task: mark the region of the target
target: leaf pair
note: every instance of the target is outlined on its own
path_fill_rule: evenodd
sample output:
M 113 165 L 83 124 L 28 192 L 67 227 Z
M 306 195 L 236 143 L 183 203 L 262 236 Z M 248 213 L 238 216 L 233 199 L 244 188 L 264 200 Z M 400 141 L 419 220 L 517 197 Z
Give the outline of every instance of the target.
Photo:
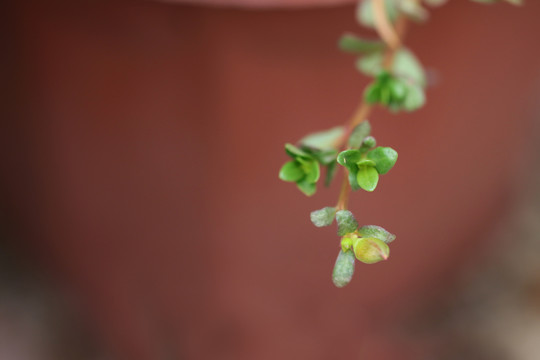
M 349 182 L 353 190 L 357 190 L 361 188 L 369 192 L 374 191 L 378 184 L 379 176 L 387 173 L 396 163 L 398 155 L 396 151 L 389 147 L 378 147 L 364 154 L 361 150 L 354 149 L 346 150 L 340 153 L 337 158 L 337 162 L 341 165 L 347 168 L 349 175 Z
M 389 255 L 389 249 L 388 244 L 395 240 L 395 236 L 381 227 L 373 225 L 368 225 L 358 228 L 358 224 L 352 213 L 347 210 L 341 210 L 336 213 L 336 220 L 338 220 L 338 229 L 341 222 L 341 230 L 337 232 L 342 234 L 341 249 L 336 260 L 332 275 L 333 284 L 338 287 L 342 287 L 348 284 L 352 279 L 355 267 L 355 259 L 367 264 L 373 264 L 387 259 Z M 325 223 L 331 223 L 330 209 L 334 210 L 334 208 L 325 208 L 312 213 L 312 221 L 314 213 L 325 214 L 330 220 Z
M 348 210 L 342 210 L 336 211 L 337 209 L 333 207 L 326 207 L 312 212 L 311 211 L 310 218 L 313 224 L 317 227 L 331 226 L 335 217 L 338 227 L 337 235 L 341 236 L 355 232 L 358 228 L 358 223 L 351 212 Z
M 280 170 L 279 177 L 282 180 L 296 183 L 298 187 L 305 195 L 310 196 L 316 192 L 316 184 L 320 177 L 320 164 L 327 167 L 325 185 L 329 185 L 335 174 L 336 166 L 336 157 L 338 152 L 337 148 L 341 145 L 345 131 L 342 126 L 331 128 L 331 129 L 310 134 L 300 140 L 300 148 L 290 144 L 285 144 L 285 151 L 293 160 L 286 163 Z

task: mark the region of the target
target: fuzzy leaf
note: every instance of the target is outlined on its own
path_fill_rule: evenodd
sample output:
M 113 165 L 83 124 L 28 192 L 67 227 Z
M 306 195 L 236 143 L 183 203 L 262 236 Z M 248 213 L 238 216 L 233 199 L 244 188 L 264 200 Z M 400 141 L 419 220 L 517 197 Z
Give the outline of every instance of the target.
M 366 225 L 359 228 L 358 232 L 362 238 L 376 238 L 388 244 L 395 240 L 396 236 L 392 234 L 383 228 L 379 226 L 373 225 Z
M 396 52 L 392 69 L 392 74 L 403 77 L 423 87 L 426 85 L 426 74 L 421 64 L 414 54 L 410 50 L 403 48 Z M 383 70 L 383 62 L 384 56 L 382 52 L 374 52 L 360 58 L 356 63 L 357 69 L 362 73 L 369 76 L 378 76 Z
M 312 223 L 317 227 L 322 227 L 331 225 L 334 219 L 336 213 L 336 209 L 333 207 L 326 207 L 312 212 L 311 211 L 310 218 Z
M 310 134 L 300 140 L 300 144 L 303 146 L 323 150 L 331 150 L 337 147 L 340 140 L 344 134 L 344 127 L 338 126 L 331 129 Z
M 358 223 L 354 217 L 354 215 L 348 210 L 340 210 L 336 212 L 336 219 L 338 226 L 338 231 L 337 233 L 340 237 L 353 232 L 358 228 Z
M 340 251 L 336 260 L 332 275 L 332 280 L 335 286 L 339 288 L 346 286 L 350 282 L 352 278 L 354 273 L 355 263 L 355 257 L 354 252 L 350 250 L 346 251 L 340 250 Z
M 427 82 L 426 79 L 426 75 L 422 65 L 413 53 L 409 50 L 405 48 L 401 48 L 396 54 L 394 59 L 394 63 L 392 68 L 395 75 L 403 77 L 408 79 L 412 81 L 417 85 L 425 87 Z
M 422 87 L 415 85 L 411 84 L 408 86 L 408 90 L 406 98 L 404 102 L 403 107 L 406 111 L 412 111 L 416 110 L 420 108 L 424 105 L 426 100 L 424 91 Z

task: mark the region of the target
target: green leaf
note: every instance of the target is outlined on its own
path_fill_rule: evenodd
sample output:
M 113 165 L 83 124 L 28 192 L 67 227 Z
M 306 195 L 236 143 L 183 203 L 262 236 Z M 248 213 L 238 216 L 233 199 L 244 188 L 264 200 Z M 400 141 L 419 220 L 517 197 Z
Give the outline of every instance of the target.
M 359 161 L 357 164 L 358 167 L 363 166 L 368 166 L 375 167 L 376 165 L 377 164 L 373 161 L 368 159 L 366 159 Z
M 382 51 L 385 49 L 385 45 L 382 41 L 366 40 L 358 37 L 352 34 L 344 34 L 340 39 L 338 45 L 340 49 L 345 52 L 356 53 L 364 54 L 376 51 Z
M 426 74 L 421 64 L 414 54 L 409 50 L 405 48 L 402 48 L 396 52 L 392 69 L 392 74 L 405 78 L 425 88 L 426 82 Z M 378 76 L 384 71 L 383 62 L 384 56 L 382 52 L 374 52 L 360 58 L 356 63 L 356 68 L 362 73 L 369 76 Z
M 396 103 L 401 104 L 405 99 L 407 95 L 408 89 L 407 85 L 401 80 L 396 78 L 392 78 L 388 85 L 390 90 L 391 95 L 392 103 Z
M 357 181 L 357 173 L 358 169 L 356 165 L 354 165 L 354 170 L 348 169 L 348 180 L 352 190 L 355 191 L 359 190 L 361 188 Z
M 308 153 L 323 165 L 327 165 L 336 160 L 336 155 L 337 157 L 338 151 L 336 150 L 319 150 L 307 148 L 302 149 Z
M 383 228 L 379 226 L 373 225 L 366 225 L 359 228 L 358 232 L 362 238 L 376 238 L 388 244 L 395 240 L 396 236 L 392 234 Z
M 395 164 L 398 157 L 398 153 L 393 149 L 389 147 L 377 147 L 367 153 L 367 158 L 375 162 L 375 167 L 378 173 L 382 175 L 386 174 Z
M 337 173 L 337 161 L 335 160 L 333 161 L 327 165 L 326 170 L 326 174 L 325 178 L 324 185 L 328 187 L 331 183 L 334 178 L 336 173 Z
M 322 227 L 331 225 L 334 219 L 336 213 L 336 209 L 333 207 L 326 207 L 312 212 L 311 211 L 310 218 L 312 223 L 317 227 Z
M 316 185 L 315 183 L 307 182 L 305 180 L 301 180 L 303 181 L 297 182 L 297 186 L 301 192 L 302 191 L 306 196 L 312 196 L 316 191 Z
M 330 129 L 310 134 L 303 138 L 299 141 L 302 146 L 323 150 L 330 150 L 334 149 L 338 146 L 340 141 L 344 134 L 345 130 L 343 126 L 339 126 Z
M 370 76 L 377 76 L 383 69 L 383 56 L 382 52 L 375 52 L 367 55 L 363 56 L 357 60 L 356 65 L 357 70 L 365 75 Z
M 406 98 L 403 105 L 404 109 L 410 112 L 416 110 L 420 108 L 424 105 L 426 100 L 424 91 L 421 87 L 416 85 L 410 84 L 408 87 L 407 97 Z
M 388 258 L 389 254 L 389 249 L 388 245 L 384 242 L 376 238 L 360 238 L 355 242 L 353 246 L 355 255 L 358 260 L 362 262 L 367 264 L 371 264 L 379 262 Z
M 371 126 L 368 120 L 364 120 L 358 125 L 353 129 L 349 138 L 348 144 L 350 148 L 359 148 L 362 144 L 365 138 L 369 136 L 371 132 Z
M 338 236 L 343 236 L 350 233 L 355 232 L 358 227 L 358 223 L 354 217 L 354 215 L 348 210 L 340 210 L 336 212 L 336 219 L 338 226 Z
M 410 50 L 403 48 L 396 53 L 392 69 L 393 74 L 399 76 L 403 77 L 410 80 L 416 84 L 425 87 L 426 85 L 426 75 L 424 70 L 421 64 L 414 54 Z
M 338 156 L 337 158 L 337 162 L 341 165 L 347 167 L 350 165 L 354 165 L 362 159 L 362 155 L 359 150 L 353 149 L 349 149 L 351 150 L 346 150 L 341 152 Z
M 301 160 L 301 166 L 303 170 L 306 175 L 304 179 L 306 182 L 315 183 L 319 180 L 320 176 L 320 166 L 318 162 L 314 160 L 304 161 Z
M 356 178 L 359 186 L 363 189 L 369 192 L 374 191 L 378 183 L 379 175 L 375 167 L 367 165 L 358 166 L 358 170 Z
M 366 102 L 370 104 L 374 104 L 380 101 L 381 95 L 381 86 L 375 82 L 372 82 L 366 89 L 364 93 L 364 98 Z
M 340 251 L 336 260 L 332 275 L 332 280 L 335 286 L 339 288 L 346 286 L 350 282 L 352 278 L 354 273 L 355 263 L 355 257 L 354 252 L 350 250 L 346 251 L 340 250 Z
M 280 170 L 279 174 L 279 178 L 284 181 L 294 182 L 298 181 L 304 177 L 305 175 L 299 163 L 295 161 L 292 161 L 285 163 Z
M 300 158 L 305 159 L 311 159 L 312 157 L 307 153 L 293 145 L 289 143 L 285 144 L 285 150 L 288 155 L 294 159 Z

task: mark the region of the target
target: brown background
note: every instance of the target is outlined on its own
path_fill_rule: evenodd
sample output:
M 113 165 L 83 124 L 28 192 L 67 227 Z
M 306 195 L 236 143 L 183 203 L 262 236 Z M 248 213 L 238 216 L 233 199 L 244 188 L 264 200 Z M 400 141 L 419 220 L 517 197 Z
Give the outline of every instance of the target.
M 388 262 L 371 266 L 358 266 L 354 281 L 345 289 L 335 289 L 329 278 L 339 243 L 334 229 L 316 229 L 309 223 L 309 211 L 335 203 L 339 183 L 307 200 L 292 185 L 278 181 L 277 171 L 286 158 L 281 145 L 297 140 L 307 132 L 345 123 L 359 100 L 367 80 L 354 71 L 353 58 L 336 50 L 336 40 L 345 30 L 375 36 L 355 25 L 352 6 L 316 9 L 253 11 L 164 4 L 112 2 L 108 4 L 27 2 L 10 7 L 5 15 L 9 49 L 4 59 L 13 70 L 8 73 L 7 115 L 3 127 L 2 189 L 10 230 L 25 253 L 71 295 L 113 358 L 136 359 L 421 359 L 428 350 L 427 340 L 399 330 L 399 322 L 427 298 L 443 295 L 464 262 L 482 258 L 490 228 L 503 217 L 517 178 L 527 175 L 522 166 L 537 159 L 526 151 L 538 99 L 540 3 L 530 0 L 523 9 L 502 5 L 487 7 L 460 0 L 435 10 L 428 25 L 413 27 L 406 41 L 430 71 L 434 84 L 428 91 L 428 106 L 415 114 L 394 116 L 379 109 L 370 119 L 379 144 L 395 147 L 401 158 L 374 194 L 354 193 L 350 206 L 361 222 L 382 225 L 398 235 Z

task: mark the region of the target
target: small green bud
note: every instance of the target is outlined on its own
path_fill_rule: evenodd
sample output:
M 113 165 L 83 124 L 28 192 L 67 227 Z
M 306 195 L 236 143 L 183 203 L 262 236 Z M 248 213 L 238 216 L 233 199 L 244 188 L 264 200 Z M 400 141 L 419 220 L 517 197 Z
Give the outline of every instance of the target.
M 371 264 L 379 262 L 388 258 L 389 254 L 389 248 L 387 244 L 381 240 L 374 238 L 359 238 L 353 245 L 355 255 L 358 260 L 362 262 L 367 264 Z
M 332 280 L 335 286 L 339 288 L 346 286 L 351 280 L 354 273 L 355 261 L 355 257 L 353 251 L 350 250 L 346 251 L 340 250 L 340 251 L 336 260 L 332 275 Z
M 342 238 L 341 243 L 341 247 L 343 251 L 346 251 L 352 248 L 353 244 L 358 238 L 359 237 L 355 234 L 348 234 L 348 236 Z
M 370 136 L 367 137 L 363 139 L 362 148 L 365 149 L 370 149 L 376 146 L 376 140 L 374 137 Z

